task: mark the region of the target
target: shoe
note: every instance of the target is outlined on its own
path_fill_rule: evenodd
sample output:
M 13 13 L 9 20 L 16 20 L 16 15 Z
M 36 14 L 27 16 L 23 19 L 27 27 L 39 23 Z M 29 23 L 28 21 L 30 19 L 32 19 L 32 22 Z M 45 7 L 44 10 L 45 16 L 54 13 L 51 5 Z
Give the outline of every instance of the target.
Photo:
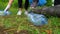
M 22 11 L 18 11 L 17 15 L 21 15 L 22 13 Z
M 28 15 L 28 11 L 25 11 L 25 15 Z

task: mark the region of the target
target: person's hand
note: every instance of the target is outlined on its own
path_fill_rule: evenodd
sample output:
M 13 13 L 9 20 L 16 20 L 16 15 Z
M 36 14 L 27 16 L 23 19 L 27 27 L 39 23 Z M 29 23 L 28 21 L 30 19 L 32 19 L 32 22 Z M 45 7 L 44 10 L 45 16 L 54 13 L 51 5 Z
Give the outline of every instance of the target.
M 4 12 L 5 12 L 6 10 L 7 12 L 10 7 L 9 3 L 6 8 L 5 7 Z
M 30 6 L 32 9 L 37 7 L 37 3 L 35 2 L 33 2 Z

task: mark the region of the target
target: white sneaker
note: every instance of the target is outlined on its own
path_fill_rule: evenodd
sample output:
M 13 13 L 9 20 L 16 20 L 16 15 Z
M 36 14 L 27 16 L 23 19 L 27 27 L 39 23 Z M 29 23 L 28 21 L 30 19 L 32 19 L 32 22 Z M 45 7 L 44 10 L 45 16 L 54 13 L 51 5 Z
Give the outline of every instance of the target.
M 25 11 L 25 15 L 29 14 L 28 13 L 28 11 Z
M 20 11 L 18 11 L 17 15 L 21 15 L 23 13 Z

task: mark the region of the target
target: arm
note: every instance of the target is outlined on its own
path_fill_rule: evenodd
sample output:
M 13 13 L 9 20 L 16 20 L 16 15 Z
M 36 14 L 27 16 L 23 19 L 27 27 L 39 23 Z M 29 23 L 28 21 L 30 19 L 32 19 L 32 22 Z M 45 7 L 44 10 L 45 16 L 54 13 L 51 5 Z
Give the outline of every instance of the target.
M 12 4 L 13 0 L 9 0 L 8 4 L 4 11 L 8 11 L 10 7 Z

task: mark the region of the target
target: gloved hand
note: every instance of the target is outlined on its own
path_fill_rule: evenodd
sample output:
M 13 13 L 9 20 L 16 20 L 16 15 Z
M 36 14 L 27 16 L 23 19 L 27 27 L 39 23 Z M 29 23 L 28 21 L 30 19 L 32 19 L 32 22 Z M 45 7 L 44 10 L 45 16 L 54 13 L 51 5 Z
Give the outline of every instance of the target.
M 36 8 L 37 4 L 38 3 L 34 2 L 30 5 L 31 9 L 32 9 Z
M 5 7 L 4 12 L 8 11 L 8 9 L 9 9 L 11 5 L 8 4 L 6 8 Z
M 10 12 L 8 11 L 11 5 L 9 3 L 6 8 L 4 10 L 4 14 L 6 15 L 10 15 Z

